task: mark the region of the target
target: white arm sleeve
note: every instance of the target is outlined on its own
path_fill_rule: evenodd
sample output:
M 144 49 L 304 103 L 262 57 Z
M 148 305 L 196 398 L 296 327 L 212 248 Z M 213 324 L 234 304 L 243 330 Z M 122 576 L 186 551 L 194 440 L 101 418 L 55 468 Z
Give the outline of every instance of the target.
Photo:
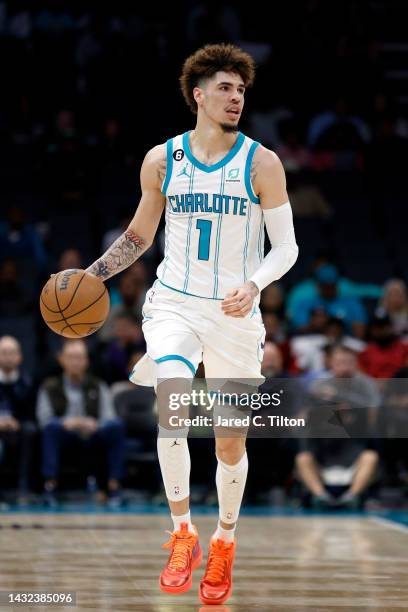
M 266 228 L 271 245 L 271 249 L 264 259 L 259 267 L 249 280 L 253 281 L 261 291 L 272 282 L 281 278 L 293 266 L 297 259 L 299 250 L 296 241 L 293 222 L 293 216 L 291 207 L 289 201 L 278 207 L 263 210 L 264 219 Z

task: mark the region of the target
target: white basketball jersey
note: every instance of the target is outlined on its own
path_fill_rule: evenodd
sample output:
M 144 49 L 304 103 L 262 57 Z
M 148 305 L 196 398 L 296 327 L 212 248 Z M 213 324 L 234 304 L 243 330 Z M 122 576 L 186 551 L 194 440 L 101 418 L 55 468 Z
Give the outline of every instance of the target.
M 203 164 L 193 156 L 189 143 L 189 132 L 177 136 L 167 142 L 167 172 L 161 189 L 166 198 L 165 251 L 164 258 L 157 270 L 157 277 L 163 285 L 181 292 L 200 297 L 222 300 L 228 291 L 244 283 L 260 265 L 264 256 L 264 222 L 259 200 L 254 194 L 250 178 L 250 171 L 254 152 L 259 144 L 239 132 L 235 145 L 222 160 L 211 166 Z

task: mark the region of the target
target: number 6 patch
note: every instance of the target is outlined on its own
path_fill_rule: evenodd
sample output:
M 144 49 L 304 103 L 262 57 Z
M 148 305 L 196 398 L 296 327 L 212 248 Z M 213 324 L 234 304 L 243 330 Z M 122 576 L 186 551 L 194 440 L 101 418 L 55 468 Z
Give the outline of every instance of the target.
M 179 161 L 181 161 L 182 160 L 184 156 L 184 151 L 181 149 L 177 149 L 179 150 L 174 151 L 173 156 L 174 160 Z

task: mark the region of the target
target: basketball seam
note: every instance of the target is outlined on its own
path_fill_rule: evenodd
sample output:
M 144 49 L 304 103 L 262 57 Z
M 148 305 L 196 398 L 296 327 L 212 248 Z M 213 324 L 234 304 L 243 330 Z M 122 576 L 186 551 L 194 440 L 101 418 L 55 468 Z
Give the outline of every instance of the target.
M 61 310 L 57 294 L 57 282 L 59 274 L 61 274 L 61 272 L 57 274 L 57 278 L 55 279 L 54 288 L 55 296 L 57 304 L 59 308 L 60 314 L 62 315 L 64 322 L 68 325 L 66 326 L 70 327 L 73 332 L 74 333 L 78 336 L 80 336 L 70 325 L 64 316 L 62 311 Z
M 93 325 L 101 323 L 101 321 L 97 322 L 89 323 L 77 323 L 73 324 L 73 326 L 82 325 Z M 72 330 L 73 328 L 72 326 L 67 324 L 60 332 L 57 332 L 62 335 L 65 330 L 67 327 L 71 327 Z M 78 334 L 74 329 L 73 331 L 79 335 L 80 335 L 81 338 L 85 336 Z M 89 331 L 88 333 L 85 335 L 89 335 Z M 98 330 L 93 330 L 96 331 Z
M 81 283 L 86 274 L 85 270 L 82 276 L 80 280 L 79 280 L 75 289 L 71 297 L 70 302 L 63 308 L 65 309 L 54 310 L 49 307 L 44 301 L 42 297 L 42 293 L 40 296 L 40 299 L 42 303 L 47 309 L 48 310 L 56 315 L 59 311 L 62 314 L 72 303 L 72 302 Z
M 61 310 L 54 310 L 49 307 L 44 301 L 42 297 L 42 295 L 40 295 L 40 300 L 44 307 L 50 312 L 54 314 L 62 313 L 61 312 Z
M 91 303 L 81 310 L 69 316 L 68 319 L 72 317 L 74 317 L 82 313 L 86 310 L 92 306 L 103 297 L 103 296 L 107 290 L 105 285 L 103 292 Z M 64 317 L 63 313 L 60 309 L 60 314 L 62 315 L 62 319 L 50 321 L 46 322 L 53 323 L 61 322 L 63 321 L 67 323 L 67 321 L 66 317 Z

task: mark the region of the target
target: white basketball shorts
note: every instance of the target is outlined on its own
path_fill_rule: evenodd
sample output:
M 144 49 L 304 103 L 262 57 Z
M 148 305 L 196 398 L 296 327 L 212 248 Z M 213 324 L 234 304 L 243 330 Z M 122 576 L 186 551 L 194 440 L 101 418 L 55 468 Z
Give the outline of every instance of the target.
M 143 322 L 142 326 L 147 346 L 147 353 L 135 366 L 129 379 L 137 385 L 155 386 L 157 379 L 155 371 L 157 363 L 170 360 L 179 360 L 185 363 L 193 376 L 202 360 L 204 364 L 206 379 L 256 379 L 258 385 L 264 380 L 261 374 L 261 366 L 265 337 L 265 330 L 258 304 L 254 304 L 252 311 L 244 318 L 234 318 L 225 315 L 221 308 L 221 301 L 197 297 L 171 289 L 156 280 L 147 293 L 143 309 Z

